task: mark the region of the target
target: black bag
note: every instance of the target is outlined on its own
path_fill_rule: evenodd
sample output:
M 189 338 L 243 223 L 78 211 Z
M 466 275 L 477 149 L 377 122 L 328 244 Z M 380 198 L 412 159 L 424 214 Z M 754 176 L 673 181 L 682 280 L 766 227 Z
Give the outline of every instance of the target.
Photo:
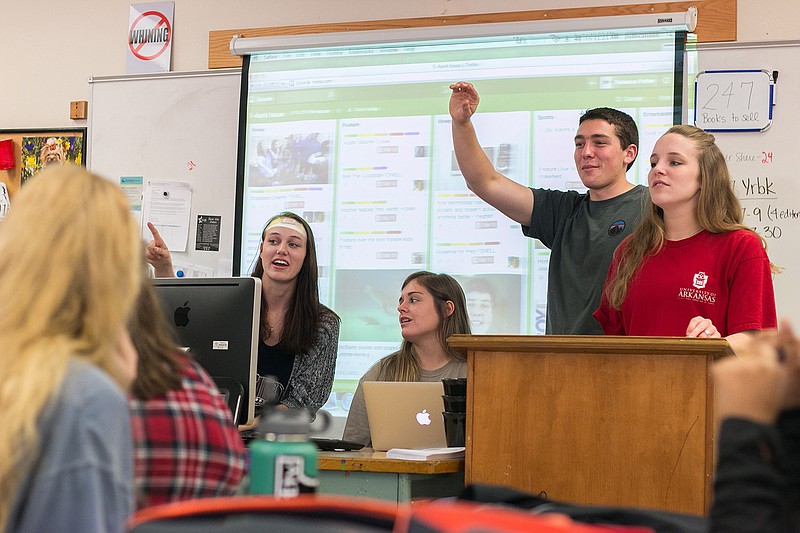
M 708 520 L 701 516 L 630 507 L 577 505 L 566 503 L 549 501 L 544 493 L 534 495 L 506 487 L 476 484 L 467 486 L 459 497 L 464 500 L 511 506 L 528 510 L 534 513 L 560 513 L 570 516 L 573 520 L 588 524 L 642 526 L 648 527 L 659 533 L 705 533 L 708 528 Z

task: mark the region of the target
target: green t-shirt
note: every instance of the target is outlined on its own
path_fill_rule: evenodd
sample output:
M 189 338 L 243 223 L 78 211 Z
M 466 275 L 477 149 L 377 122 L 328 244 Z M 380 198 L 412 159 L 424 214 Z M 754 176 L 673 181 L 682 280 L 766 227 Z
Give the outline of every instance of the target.
M 523 234 L 540 241 L 551 250 L 548 276 L 546 334 L 580 334 L 603 335 L 602 330 L 592 314 L 599 306 L 604 285 L 614 250 L 634 229 L 638 223 L 648 191 L 646 187 L 638 185 L 628 191 L 609 200 L 591 201 L 589 195 L 571 191 L 558 191 L 533 188 L 534 206 L 530 226 L 522 226 Z

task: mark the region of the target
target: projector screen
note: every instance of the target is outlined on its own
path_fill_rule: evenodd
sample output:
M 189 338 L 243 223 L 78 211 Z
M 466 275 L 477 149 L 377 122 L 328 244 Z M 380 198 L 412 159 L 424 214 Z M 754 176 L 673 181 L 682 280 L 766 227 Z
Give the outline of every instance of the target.
M 520 227 L 467 190 L 454 157 L 448 108 L 449 84 L 462 79 L 475 83 L 482 101 L 473 119 L 481 145 L 498 170 L 520 183 L 534 187 L 583 190 L 573 162 L 574 138 L 580 115 L 588 108 L 606 106 L 625 110 L 640 127 L 640 156 L 628 175 L 631 182 L 646 183 L 650 152 L 657 137 L 681 118 L 684 33 L 654 29 L 633 29 L 464 38 L 443 38 L 402 43 L 402 32 L 395 31 L 398 42 L 341 46 L 332 33 L 330 46 L 267 50 L 244 57 L 234 258 L 234 274 L 248 275 L 255 260 L 264 223 L 272 214 L 289 209 L 309 221 L 317 239 L 321 300 L 342 317 L 334 392 L 325 408 L 343 418 L 358 380 L 374 361 L 398 349 L 401 339 L 396 307 L 402 281 L 411 271 L 428 270 L 452 274 L 465 288 L 474 333 L 540 334 L 544 332 L 549 250 L 521 233 Z

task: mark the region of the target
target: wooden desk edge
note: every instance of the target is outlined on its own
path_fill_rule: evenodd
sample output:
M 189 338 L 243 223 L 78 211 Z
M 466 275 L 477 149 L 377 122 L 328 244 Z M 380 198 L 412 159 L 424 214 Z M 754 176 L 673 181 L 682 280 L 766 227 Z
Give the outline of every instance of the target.
M 385 452 L 376 452 L 370 449 L 352 452 L 337 452 L 319 451 L 318 466 L 319 470 L 336 471 L 356 471 L 405 474 L 439 474 L 463 472 L 465 467 L 465 459 L 449 459 L 425 461 L 419 461 L 392 459 L 387 459 Z

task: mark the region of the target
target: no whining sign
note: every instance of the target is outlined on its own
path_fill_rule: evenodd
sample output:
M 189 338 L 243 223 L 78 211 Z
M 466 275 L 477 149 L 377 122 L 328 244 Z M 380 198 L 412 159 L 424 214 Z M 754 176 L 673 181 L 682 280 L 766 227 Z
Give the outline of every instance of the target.
M 128 44 L 126 64 L 126 73 L 136 73 L 165 72 L 170 70 L 173 29 L 174 2 L 158 2 L 143 4 L 131 4 L 128 33 Z

